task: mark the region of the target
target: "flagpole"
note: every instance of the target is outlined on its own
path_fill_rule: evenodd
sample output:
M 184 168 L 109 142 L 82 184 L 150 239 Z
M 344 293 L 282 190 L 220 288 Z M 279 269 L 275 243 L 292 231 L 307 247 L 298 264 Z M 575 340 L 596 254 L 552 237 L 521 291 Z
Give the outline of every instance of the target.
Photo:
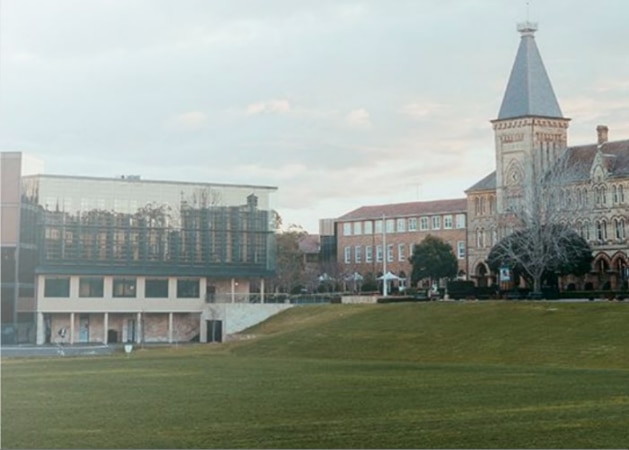
M 387 279 L 386 281 L 387 265 L 386 266 L 387 258 L 386 235 L 386 225 L 385 216 L 383 213 L 382 226 L 382 233 L 383 253 L 382 251 L 383 257 L 383 296 L 386 297 L 388 292 Z

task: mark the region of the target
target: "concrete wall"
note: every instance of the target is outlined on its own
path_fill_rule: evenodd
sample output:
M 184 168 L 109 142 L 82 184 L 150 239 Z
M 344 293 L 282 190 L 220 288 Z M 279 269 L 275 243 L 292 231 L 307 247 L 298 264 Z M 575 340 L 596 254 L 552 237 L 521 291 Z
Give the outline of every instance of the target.
M 342 296 L 341 301 L 341 303 L 346 304 L 358 304 L 373 303 L 373 304 L 377 303 L 377 301 L 378 297 L 374 296 Z
M 291 304 L 243 304 L 236 303 L 232 304 L 209 304 L 201 316 L 202 325 L 201 338 L 203 340 L 205 336 L 205 320 L 223 320 L 223 335 L 237 333 L 247 328 L 259 323 L 276 314 L 294 306 Z

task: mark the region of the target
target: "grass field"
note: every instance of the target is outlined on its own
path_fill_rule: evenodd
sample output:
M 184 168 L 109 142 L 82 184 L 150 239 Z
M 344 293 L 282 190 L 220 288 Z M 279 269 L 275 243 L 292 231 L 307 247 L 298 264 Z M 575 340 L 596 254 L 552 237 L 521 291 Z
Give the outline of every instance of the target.
M 127 356 L 121 352 L 109 357 L 2 360 L 2 448 L 626 448 L 629 443 L 629 304 L 617 303 L 484 302 L 444 302 L 419 304 L 306 306 L 292 309 L 246 332 L 257 338 L 219 345 L 198 345 L 138 350 Z

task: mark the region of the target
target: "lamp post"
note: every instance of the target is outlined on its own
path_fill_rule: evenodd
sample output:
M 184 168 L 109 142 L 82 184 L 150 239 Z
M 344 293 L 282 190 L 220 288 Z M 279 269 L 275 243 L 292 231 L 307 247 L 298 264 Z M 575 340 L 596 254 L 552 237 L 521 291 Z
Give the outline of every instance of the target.
M 386 276 L 387 270 L 387 259 L 386 234 L 386 225 L 385 216 L 383 213 L 382 226 L 382 242 L 383 250 L 382 254 L 383 258 L 383 296 L 386 297 L 388 293 L 388 289 Z

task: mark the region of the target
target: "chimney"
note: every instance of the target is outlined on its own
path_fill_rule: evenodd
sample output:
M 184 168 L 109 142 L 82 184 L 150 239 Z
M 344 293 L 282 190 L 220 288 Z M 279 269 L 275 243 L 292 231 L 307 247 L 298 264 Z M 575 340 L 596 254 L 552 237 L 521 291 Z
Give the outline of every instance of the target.
M 598 140 L 598 144 L 601 145 L 608 141 L 608 127 L 604 125 L 600 125 L 595 129 L 597 130 Z

